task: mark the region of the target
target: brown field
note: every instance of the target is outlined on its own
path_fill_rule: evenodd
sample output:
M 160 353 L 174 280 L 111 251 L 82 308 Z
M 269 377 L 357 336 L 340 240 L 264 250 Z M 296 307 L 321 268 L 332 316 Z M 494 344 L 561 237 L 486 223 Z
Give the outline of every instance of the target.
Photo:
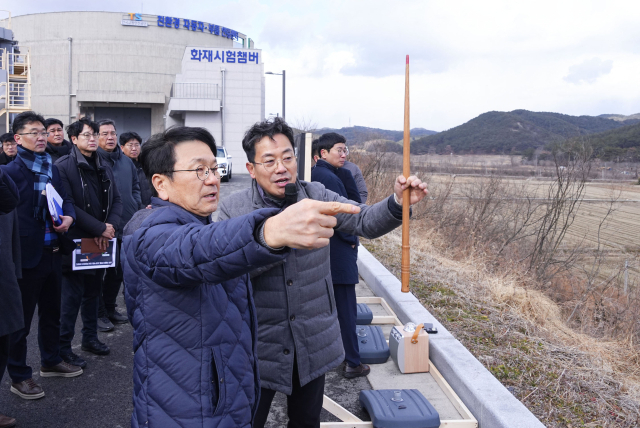
M 599 249 L 607 253 L 606 267 L 601 275 L 611 275 L 624 269 L 625 261 L 628 265 L 628 284 L 640 283 L 640 259 L 636 259 L 640 251 L 640 187 L 631 175 L 622 174 L 622 171 L 634 170 L 634 166 L 627 164 L 613 165 L 611 171 L 605 170 L 604 179 L 601 173 L 604 163 L 595 162 L 591 182 L 586 183 L 583 200 L 577 212 L 575 219 L 566 236 L 567 246 L 577 246 L 587 254 Z M 550 162 L 540 163 L 538 167 L 522 164 L 519 156 L 491 155 L 446 156 L 441 155 L 412 156 L 412 171 L 427 176 L 431 186 L 437 186 L 453 181 L 452 197 L 464 197 L 469 195 L 475 185 L 481 180 L 486 180 L 492 175 L 502 175 L 519 193 L 525 193 L 531 197 L 546 198 L 552 181 L 551 176 L 555 175 L 555 165 Z M 387 154 L 391 165 L 401 171 L 401 156 L 394 154 Z M 592 261 L 592 257 L 584 257 L 582 269 L 587 269 Z M 520 203 L 517 199 L 512 203 Z

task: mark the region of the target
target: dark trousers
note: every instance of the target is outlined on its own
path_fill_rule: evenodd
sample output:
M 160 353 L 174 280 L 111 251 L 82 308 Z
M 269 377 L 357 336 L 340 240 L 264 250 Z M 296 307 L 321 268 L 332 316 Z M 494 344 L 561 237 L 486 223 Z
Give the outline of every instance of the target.
M 38 341 L 41 359 L 41 365 L 48 368 L 59 364 L 62 360 L 59 354 L 60 348 L 60 316 L 61 282 L 61 257 L 59 253 L 53 253 L 45 250 L 39 263 L 34 269 L 23 269 L 22 279 L 17 280 L 21 291 L 24 320 L 24 328 L 11 334 L 9 356 L 7 368 L 13 383 L 19 383 L 32 377 L 32 368 L 26 364 L 27 354 L 27 338 L 29 334 L 36 306 L 38 307 Z
M 123 272 L 119 260 L 122 240 L 118 239 L 117 241 L 116 266 L 112 268 L 107 268 L 104 277 L 102 285 L 102 290 L 99 297 L 99 302 L 98 315 L 100 318 L 105 317 L 110 313 L 114 312 L 117 306 L 116 301 L 119 290 L 123 280 Z
M 294 360 L 293 384 L 292 394 L 287 396 L 287 411 L 289 419 L 288 428 L 320 428 L 320 414 L 322 406 L 324 392 L 325 378 L 324 374 L 301 387 L 297 367 L 297 361 Z M 277 391 L 261 388 L 260 399 L 254 421 L 253 428 L 263 428 L 266 422 L 274 395 Z
M 74 337 L 76 321 L 80 310 L 83 323 L 82 334 L 82 343 L 86 343 L 97 337 L 98 299 L 100 293 L 102 280 L 104 273 L 103 269 L 79 271 L 64 273 L 62 281 L 62 301 L 60 331 L 60 352 L 66 354 L 71 353 L 71 343 Z
M 353 285 L 334 284 L 333 286 L 337 312 L 345 354 L 345 360 L 350 367 L 358 367 L 361 363 L 360 358 L 357 334 L 356 331 L 357 305 L 355 288 L 355 284 Z
M 1 382 L 8 363 L 10 344 L 10 335 L 0 336 L 0 382 Z

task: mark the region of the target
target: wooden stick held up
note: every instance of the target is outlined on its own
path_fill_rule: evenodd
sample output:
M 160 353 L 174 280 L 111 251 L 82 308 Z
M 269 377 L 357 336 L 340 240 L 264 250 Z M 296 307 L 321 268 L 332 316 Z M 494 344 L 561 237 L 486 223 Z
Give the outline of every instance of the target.
M 409 282 L 410 280 L 410 252 L 409 231 L 410 209 L 410 189 L 406 188 L 403 193 L 402 224 L 402 247 L 401 270 L 401 292 L 410 292 Z M 403 153 L 403 176 L 407 179 L 410 175 L 410 109 L 409 86 L 409 54 L 406 59 L 405 86 L 404 124 Z

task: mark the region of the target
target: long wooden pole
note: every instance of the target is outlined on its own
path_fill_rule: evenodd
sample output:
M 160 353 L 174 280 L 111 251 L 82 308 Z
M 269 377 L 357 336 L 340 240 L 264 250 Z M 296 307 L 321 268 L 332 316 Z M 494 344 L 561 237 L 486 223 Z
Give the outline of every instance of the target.
M 410 279 L 410 246 L 409 237 L 410 203 L 410 191 L 408 188 L 403 191 L 402 228 L 402 247 L 401 270 L 401 282 L 402 286 L 401 291 L 406 293 L 410 291 L 409 283 Z M 404 124 L 403 153 L 403 176 L 407 179 L 410 175 L 410 109 L 409 86 L 409 54 L 406 59 L 405 86 Z

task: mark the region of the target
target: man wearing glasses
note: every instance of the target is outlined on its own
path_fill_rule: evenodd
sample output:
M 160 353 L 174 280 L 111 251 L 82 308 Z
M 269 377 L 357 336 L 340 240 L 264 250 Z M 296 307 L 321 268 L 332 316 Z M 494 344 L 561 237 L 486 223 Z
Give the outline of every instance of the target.
M 12 334 L 10 341 L 10 351 L 7 369 L 12 380 L 11 392 L 24 399 L 38 399 L 45 395 L 43 389 L 33 380 L 31 367 L 27 365 L 27 340 L 36 306 L 38 306 L 38 342 L 41 360 L 40 377 L 74 377 L 82 374 L 82 368 L 67 363 L 61 358 L 60 337 L 61 265 L 61 240 L 76 218 L 73 202 L 67 195 L 57 167 L 52 165 L 50 156 L 45 152 L 47 133 L 44 126 L 44 118 L 31 111 L 18 114 L 13 121 L 14 140 L 18 143 L 16 160 L 1 168 L 17 185 L 20 200 L 17 209 L 20 237 L 22 276 L 18 281 L 22 298 L 22 313 L 24 317 L 24 327 Z M 45 189 L 49 182 L 63 199 L 63 213 L 60 226 L 54 225 L 48 207 Z M 8 244 L 3 241 L 0 245 Z
M 135 212 L 145 207 L 141 203 L 140 188 L 137 171 L 132 161 L 123 152 L 118 143 L 115 121 L 109 119 L 99 120 L 98 153 L 103 161 L 112 168 L 115 179 L 115 184 L 120 194 L 122 205 L 122 212 L 119 223 L 116 227 L 117 247 L 117 262 L 116 267 L 106 269 L 105 275 L 99 300 L 98 317 L 98 330 L 102 332 L 113 330 L 115 324 L 128 323 L 127 317 L 117 310 L 116 300 L 122 281 L 122 271 L 119 261 L 122 239 L 122 231 Z
M 0 165 L 6 165 L 15 159 L 17 154 L 17 144 L 14 138 L 14 135 L 11 131 L 10 133 L 6 133 L 0 136 L 0 141 L 2 145 L 2 149 L 3 151 L 0 155 Z
M 98 148 L 98 125 L 87 118 L 83 118 L 67 126 L 67 133 L 74 147 L 69 154 L 60 158 L 56 164 L 60 171 L 65 190 L 73 199 L 77 216 L 76 223 L 68 236 L 73 239 L 91 238 L 100 249 L 106 250 L 109 240 L 115 237 L 122 210 L 120 195 L 116 186 L 113 172 L 110 167 L 96 152 Z M 97 355 L 107 355 L 110 351 L 109 347 L 97 338 L 98 300 L 105 269 L 96 269 L 73 271 L 71 255 L 63 257 L 63 272 L 60 340 L 62 358 L 69 363 L 82 367 L 86 367 L 86 361 L 71 350 L 71 342 L 74 336 L 76 320 L 80 309 L 83 323 L 81 349 Z
M 140 159 L 143 168 L 153 185 L 152 209 L 139 211 L 126 226 L 123 247 L 123 268 L 128 315 L 134 328 L 134 375 L 132 427 L 218 427 L 251 428 L 259 394 L 255 309 L 249 285 L 249 272 L 285 259 L 291 248 L 308 249 L 326 246 L 336 223 L 334 213 L 358 213 L 358 208 L 348 204 L 303 201 L 281 212 L 277 209 L 258 210 L 238 218 L 212 224 L 211 215 L 218 207 L 220 183 L 214 138 L 203 128 L 174 127 L 151 137 L 142 148 Z
M 369 366 L 361 363 L 356 328 L 357 306 L 355 286 L 359 280 L 357 264 L 358 244 L 358 237 L 351 234 L 340 232 L 336 232 L 330 240 L 330 250 L 331 272 L 335 301 L 345 355 L 345 366 L 342 375 L 347 378 L 354 378 L 368 375 L 370 371 Z M 345 163 L 348 152 L 344 136 L 336 133 L 325 133 L 317 140 L 316 147 L 318 158 L 315 166 L 312 170 L 311 177 L 312 181 L 321 183 L 328 189 L 345 198 L 361 202 L 360 195 L 351 172 L 343 168 Z M 347 189 L 349 185 L 354 190 L 350 195 Z
M 258 352 L 262 390 L 254 424 L 254 428 L 262 428 L 265 424 L 274 395 L 278 391 L 287 395 L 289 423 L 288 427 L 319 427 L 323 397 L 325 373 L 342 363 L 345 358 L 334 299 L 328 246 L 318 249 L 292 251 L 285 261 L 252 271 L 251 277 L 258 320 Z M 248 159 L 247 168 L 253 180 L 250 188 L 230 195 L 220 205 L 219 221 L 244 215 L 263 208 L 282 208 L 286 206 L 285 188 L 287 184 L 295 184 L 297 201 L 292 207 L 309 200 L 346 203 L 360 206 L 360 213 L 352 215 L 336 215 L 335 231 L 372 238 L 385 234 L 401 224 L 403 189 L 410 188 L 411 204 L 419 202 L 427 193 L 426 184 L 415 177 L 397 177 L 394 187 L 394 195 L 372 206 L 357 204 L 325 188 L 321 183 L 297 181 L 297 163 L 294 154 L 292 129 L 281 118 L 257 123 L 248 130 L 241 142 Z
M 141 165 L 138 160 L 141 151 L 142 139 L 136 132 L 125 132 L 119 136 L 119 144 L 124 154 L 132 160 L 137 171 L 138 179 L 140 186 L 140 193 L 142 205 L 149 208 L 152 193 L 149 181 L 144 173 Z
M 47 146 L 46 151 L 51 157 L 54 163 L 61 157 L 70 153 L 73 146 L 72 143 L 64 139 L 64 133 L 63 124 L 59 119 L 53 118 L 45 119 L 45 127 L 49 135 L 47 139 Z

